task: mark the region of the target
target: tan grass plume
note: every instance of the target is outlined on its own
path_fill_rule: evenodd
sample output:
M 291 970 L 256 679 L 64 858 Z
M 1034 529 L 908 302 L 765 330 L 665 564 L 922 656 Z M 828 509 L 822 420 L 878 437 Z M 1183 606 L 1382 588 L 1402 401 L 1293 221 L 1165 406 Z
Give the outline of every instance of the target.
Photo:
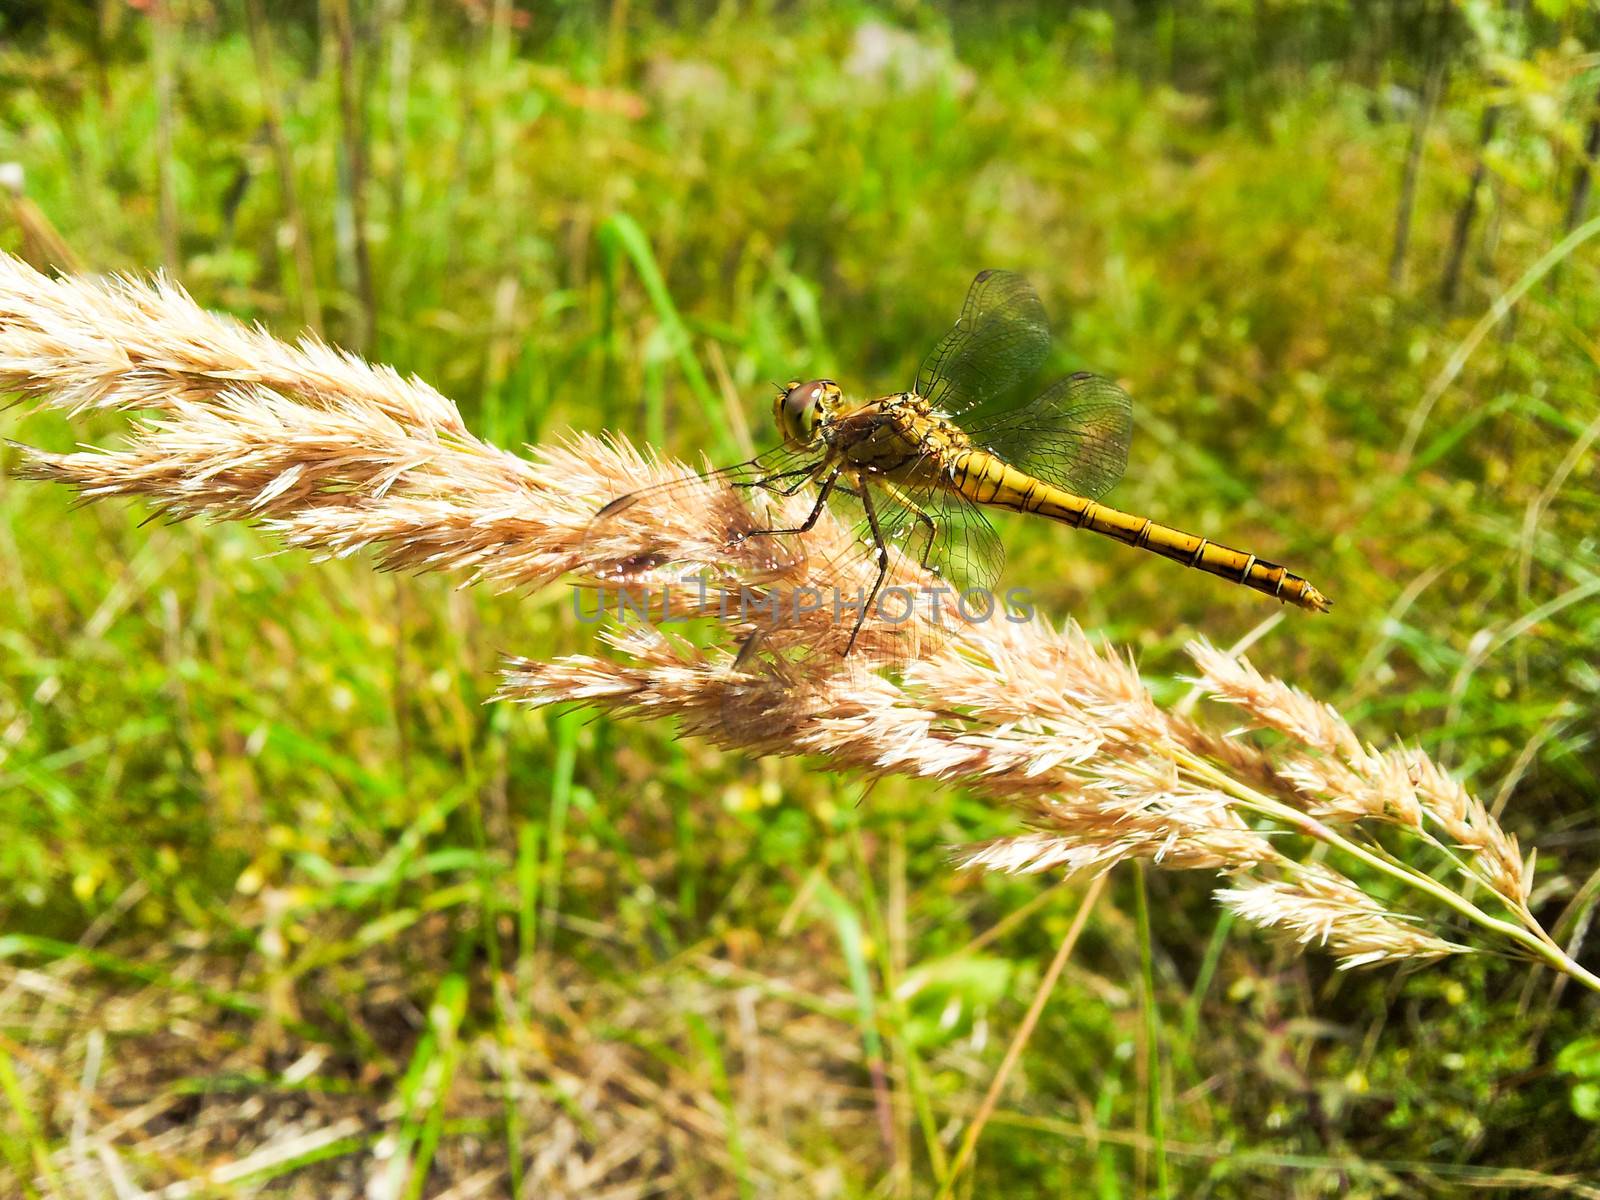
M 1425 960 L 1466 951 L 1469 926 L 1497 947 L 1553 967 L 1600 991 L 1599 980 L 1550 939 L 1529 911 L 1531 864 L 1483 805 L 1417 748 L 1371 746 L 1331 707 L 1200 641 L 1190 647 L 1204 690 L 1277 737 L 1270 743 L 1202 724 L 1157 705 L 1129 658 L 1067 623 L 956 620 L 953 637 L 919 639 L 896 671 L 864 669 L 907 635 L 869 621 L 862 652 L 847 665 L 838 656 L 847 630 L 822 607 L 770 635 L 787 666 L 776 687 L 758 687 L 734 654 L 750 623 L 726 616 L 724 648 L 703 651 L 648 625 L 623 626 L 609 635 L 621 658 L 590 654 L 508 662 L 498 698 L 530 704 L 580 703 L 609 711 L 676 718 L 686 730 L 750 752 L 812 756 L 836 768 L 954 782 L 1015 807 L 1028 829 L 959 854 L 966 866 L 1014 872 L 1100 872 L 1127 858 L 1227 875 L 1218 900 L 1251 923 L 1324 948 L 1346 966 Z M 605 561 L 657 561 L 759 577 L 762 563 L 729 563 L 726 530 L 751 521 L 743 495 L 709 481 L 590 536 L 590 519 L 606 500 L 687 471 L 618 440 L 581 435 L 520 457 L 473 436 L 454 404 L 424 383 L 305 339 L 293 346 L 201 308 L 170 283 L 50 278 L 0 255 L 0 388 L 69 414 L 95 408 L 136 416 L 120 447 L 24 456 L 23 475 L 63 483 L 89 498 L 136 496 L 172 516 L 255 520 L 293 546 L 330 556 L 370 549 L 384 568 L 451 572 L 501 588 L 537 588 Z M 824 518 L 804 541 L 804 558 L 760 586 L 781 601 L 809 588 L 853 595 L 863 580 L 850 529 Z M 1410 840 L 1416 863 L 1399 860 L 1371 837 L 1379 823 Z M 914 586 L 931 581 L 902 560 L 894 579 Z M 677 598 L 716 617 L 709 598 Z

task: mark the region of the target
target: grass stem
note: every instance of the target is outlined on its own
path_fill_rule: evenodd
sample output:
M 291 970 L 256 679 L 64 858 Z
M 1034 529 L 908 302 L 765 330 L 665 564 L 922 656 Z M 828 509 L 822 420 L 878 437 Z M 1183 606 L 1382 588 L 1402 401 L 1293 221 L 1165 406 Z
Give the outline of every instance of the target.
M 1026 1013 L 974 1116 L 968 1125 L 947 1176 L 937 1195 L 937 1200 L 948 1200 L 956 1183 L 971 1165 L 979 1139 L 993 1112 L 1000 1096 L 1025 1047 L 1105 885 L 1105 874 L 1099 874 L 1091 881 L 1072 923 L 1045 972 Z

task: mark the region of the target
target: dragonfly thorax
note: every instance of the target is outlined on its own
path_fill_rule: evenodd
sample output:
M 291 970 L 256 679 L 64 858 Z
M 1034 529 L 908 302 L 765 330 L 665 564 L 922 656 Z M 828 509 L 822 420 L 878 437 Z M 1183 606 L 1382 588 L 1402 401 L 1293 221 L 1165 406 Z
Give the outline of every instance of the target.
M 819 432 L 831 458 L 849 472 L 886 477 L 904 482 L 943 475 L 952 455 L 970 447 L 971 441 L 965 432 L 915 392 L 902 392 L 873 399 L 826 416 Z

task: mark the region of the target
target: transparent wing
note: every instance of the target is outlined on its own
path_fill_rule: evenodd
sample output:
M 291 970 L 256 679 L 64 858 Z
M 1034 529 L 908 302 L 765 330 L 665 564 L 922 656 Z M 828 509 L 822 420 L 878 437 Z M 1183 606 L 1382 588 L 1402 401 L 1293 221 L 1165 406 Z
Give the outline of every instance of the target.
M 891 701 L 877 672 L 894 664 L 884 657 L 859 654 L 843 657 L 836 646 L 804 641 L 798 629 L 758 626 L 748 631 L 726 676 L 719 682 L 721 719 L 735 742 L 792 751 L 798 736 L 814 732 L 818 720 L 860 713 L 879 694 Z
M 974 279 L 959 320 L 922 363 L 914 390 L 952 416 L 974 411 L 1003 399 L 1038 372 L 1051 346 L 1048 319 L 1036 292 L 1021 276 L 1009 271 L 985 270 Z
M 874 517 L 887 544 L 899 550 L 911 562 L 939 576 L 955 593 L 968 589 L 991 590 L 1000 577 L 1004 554 L 1000 538 L 981 509 L 959 493 L 934 486 L 897 485 L 892 489 L 868 483 Z M 867 552 L 875 554 L 871 520 L 867 518 L 862 500 L 853 499 L 853 506 L 859 514 L 854 533 Z
M 974 441 L 1013 465 L 1049 483 L 1090 499 L 1099 499 L 1119 481 L 1126 467 L 1132 430 L 1131 401 L 1126 392 L 1107 379 L 1088 373 L 1078 373 L 1056 383 L 1028 405 L 984 420 L 974 420 L 967 431 Z
M 805 502 L 805 485 L 821 456 L 781 446 L 743 463 L 711 471 L 687 474 L 618 497 L 600 509 L 584 531 L 577 570 L 604 585 L 671 584 L 702 569 L 718 586 L 762 582 L 799 568 L 805 562 L 805 550 L 796 537 L 764 533 L 767 529 L 792 527 L 800 523 L 791 516 Z
M 957 625 L 957 596 L 972 589 L 991 591 L 999 578 L 1004 555 L 1001 541 L 982 511 L 959 494 L 936 487 L 889 486 L 868 476 L 861 482 L 838 480 L 827 498 L 828 515 L 841 534 L 812 540 L 811 551 L 822 556 L 806 576 L 823 594 L 797 610 L 790 595 L 769 614 L 752 615 L 751 624 L 761 623 L 767 648 L 807 649 L 877 667 L 902 665 L 913 654 L 942 640 L 939 631 Z M 879 580 L 879 538 L 888 553 L 888 572 L 857 634 L 857 618 Z M 768 593 L 782 593 L 781 584 Z
M 997 612 L 992 590 L 1004 558 L 1000 540 L 982 512 L 963 497 L 936 487 L 887 487 L 869 478 L 861 486 L 836 484 L 827 501 L 832 517 L 850 534 L 812 574 L 832 581 L 833 594 L 817 598 L 803 616 L 790 602 L 778 605 L 776 619 L 753 621 L 723 692 L 722 718 L 741 738 L 784 739 L 821 719 L 893 699 L 881 676 L 903 670 L 916 658 L 934 653 L 964 622 L 993 620 Z M 879 559 L 875 531 L 889 551 L 888 575 L 858 632 L 855 620 L 879 573 Z

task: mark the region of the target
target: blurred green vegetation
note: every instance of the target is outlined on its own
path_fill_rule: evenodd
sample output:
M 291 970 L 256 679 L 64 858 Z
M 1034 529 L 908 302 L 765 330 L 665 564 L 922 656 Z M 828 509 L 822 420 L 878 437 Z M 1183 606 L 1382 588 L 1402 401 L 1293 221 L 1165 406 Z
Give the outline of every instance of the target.
M 1259 637 L 1256 662 L 1344 707 L 1373 740 L 1417 740 L 1472 782 L 1540 859 L 1540 917 L 1587 929 L 1600 793 L 1599 253 L 1584 241 L 1472 344 L 1489 306 L 1589 216 L 1600 30 L 1588 5 L 1266 0 L 1060 6 L 521 5 L 476 1 L 7 5 L 0 29 L 0 160 L 21 165 L 23 186 L 0 244 L 31 256 L 98 271 L 167 269 L 202 301 L 292 337 L 304 327 L 433 382 L 504 446 L 608 427 L 680 455 L 730 460 L 766 438 L 767 380 L 828 374 L 861 392 L 905 387 L 981 266 L 1015 267 L 1036 282 L 1058 326 L 1057 366 L 1119 377 L 1136 400 L 1136 448 L 1115 502 L 1290 563 L 1335 599 L 1332 616 L 1279 615 L 1258 596 L 1060 528 L 1009 520 L 1007 583 L 1032 587 L 1043 609 L 1134 648 L 1160 695 L 1181 697 L 1184 640 Z M 455 1045 L 563 1045 L 575 1025 L 705 1106 L 719 1148 L 680 1151 L 674 1184 L 694 1194 L 932 1194 L 939 1164 L 923 1130 L 960 1131 L 1076 907 L 1077 888 L 954 874 L 947 847 L 1013 829 L 1013 816 L 957 791 L 856 780 L 718 753 L 656 725 L 485 707 L 498 654 L 557 655 L 590 643 L 561 590 L 499 598 L 282 553 L 248 528 L 150 525 L 132 505 L 92 506 L 0 473 L 0 959 L 7 975 L 87 960 L 71 983 L 88 1001 L 207 987 L 193 1020 L 216 1022 L 230 1055 L 259 1053 L 264 1092 L 306 1045 L 329 1048 L 327 1078 L 404 1110 L 402 1146 L 446 1188 L 462 1138 L 517 1160 L 532 1117 L 500 1104 L 499 1075 Z M 1140 939 L 1130 875 L 1104 898 L 982 1142 L 972 1195 L 1145 1195 L 1164 1166 L 1180 1195 L 1372 1195 L 1534 1185 L 1514 1170 L 1580 1175 L 1597 1167 L 1591 1006 L 1488 958 L 1419 973 L 1343 975 L 1219 922 L 1209 879 L 1148 872 L 1151 933 Z M 817 1119 L 782 1129 L 789 1166 L 761 1153 L 775 1135 L 745 1089 L 757 1036 L 781 1040 L 802 1011 L 831 1034 L 807 1059 Z M 220 1089 L 212 1063 L 150 1048 L 155 1029 L 118 1028 L 114 1052 L 163 1064 L 150 1087 Z M 67 423 L 18 408 L 0 416 L 5 437 L 53 449 L 115 436 L 110 419 Z M 7 1162 L 65 1138 L 44 1101 L 6 1126 Z M 494 1101 L 475 1117 L 422 1111 L 429 1068 Z M 63 1030 L 6 1016 L 6 1033 L 77 1072 Z M 758 1035 L 704 993 L 760 994 Z M 874 1059 L 894 1086 L 886 1145 L 874 1103 Z M 400 998 L 374 1018 L 361 1001 L 380 975 Z M 1154 961 L 1154 1025 L 1139 988 L 1141 953 Z M 973 938 L 1039 896 L 1038 904 L 974 950 Z M 530 1066 L 521 1080 L 547 1099 L 562 1088 Z M 1165 1153 L 1149 1136 L 1152 1103 L 1164 1114 Z

